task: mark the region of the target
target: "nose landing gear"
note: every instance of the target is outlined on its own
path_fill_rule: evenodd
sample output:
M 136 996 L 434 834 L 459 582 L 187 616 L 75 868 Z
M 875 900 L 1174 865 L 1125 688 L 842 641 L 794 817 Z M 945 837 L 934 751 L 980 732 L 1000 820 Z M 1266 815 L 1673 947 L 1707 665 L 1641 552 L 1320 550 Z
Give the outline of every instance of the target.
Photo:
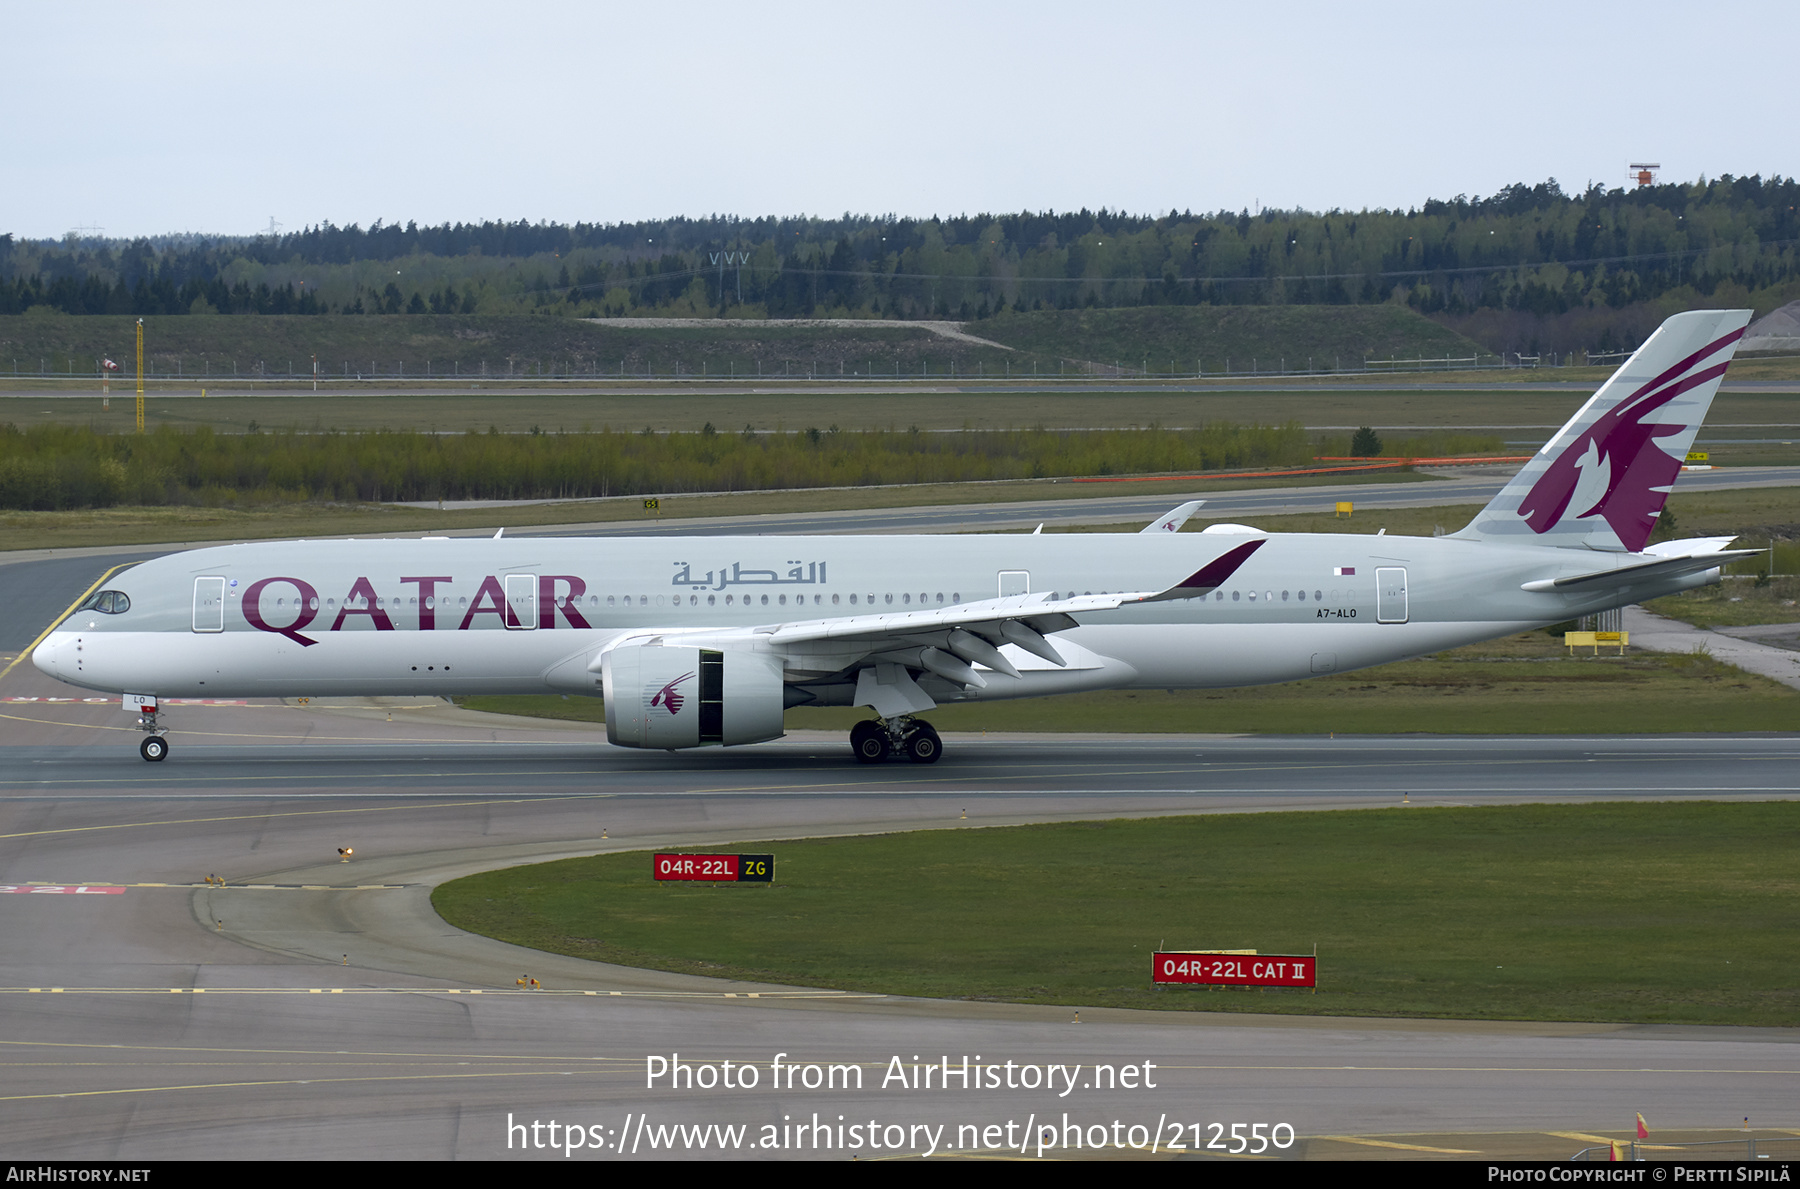
M 169 748 L 166 738 L 166 729 L 160 726 L 157 717 L 157 708 L 153 703 L 147 702 L 140 705 L 140 711 L 137 721 L 139 728 L 147 734 L 140 744 L 140 753 L 143 759 L 150 762 L 159 762 L 166 758 Z
M 906 715 L 890 719 L 863 720 L 852 728 L 850 740 L 853 753 L 859 762 L 876 763 L 894 757 L 904 756 L 916 763 L 935 763 L 942 753 L 941 740 L 934 728 L 927 722 Z

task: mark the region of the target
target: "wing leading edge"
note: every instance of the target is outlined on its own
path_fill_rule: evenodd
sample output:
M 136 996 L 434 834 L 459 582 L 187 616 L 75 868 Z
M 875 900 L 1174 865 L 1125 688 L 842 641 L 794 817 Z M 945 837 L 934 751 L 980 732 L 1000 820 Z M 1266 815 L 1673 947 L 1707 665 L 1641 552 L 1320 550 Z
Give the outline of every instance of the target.
M 1203 597 L 1228 580 L 1267 541 L 1261 538 L 1236 545 L 1179 581 L 1161 590 L 1061 597 L 1049 592 L 982 600 L 939 609 L 848 616 L 725 630 L 662 631 L 635 637 L 640 642 L 650 635 L 702 648 L 747 648 L 779 655 L 790 673 L 856 681 L 856 704 L 871 704 L 881 715 L 930 709 L 936 702 L 918 686 L 913 673 L 932 674 L 968 688 L 984 688 L 989 683 L 975 665 L 1018 679 L 1019 669 L 999 651 L 1009 644 L 1059 669 L 1072 663 L 1046 636 L 1080 625 L 1077 615 L 1165 601 Z M 598 672 L 603 659 L 595 657 L 589 667 Z

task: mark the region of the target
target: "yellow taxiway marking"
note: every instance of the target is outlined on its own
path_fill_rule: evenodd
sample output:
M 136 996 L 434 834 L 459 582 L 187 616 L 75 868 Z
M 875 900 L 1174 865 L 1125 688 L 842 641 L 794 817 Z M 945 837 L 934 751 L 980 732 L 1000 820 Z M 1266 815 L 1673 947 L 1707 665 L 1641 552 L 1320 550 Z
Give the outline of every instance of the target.
M 27 994 L 157 995 L 168 994 L 265 995 L 334 994 L 361 995 L 466 995 L 556 997 L 599 997 L 714 999 L 759 998 L 769 999 L 854 1000 L 885 998 L 883 994 L 819 990 L 769 991 L 754 993 L 707 991 L 606 991 L 577 989 L 429 988 L 362 987 L 297 987 L 275 988 L 236 987 L 107 988 L 99 987 L 0 987 L 0 995 Z M 0 1043 L 29 1044 L 35 1042 L 15 1041 Z
M 120 564 L 109 569 L 86 590 L 71 603 L 68 608 L 47 627 L 0 672 L 0 679 L 3 679 L 50 634 L 76 611 L 80 605 L 114 574 L 123 569 L 139 563 L 134 561 Z
M 185 737 L 211 737 L 283 741 L 295 743 L 312 742 L 340 742 L 374 744 L 406 744 L 445 743 L 443 738 L 383 736 L 371 738 L 367 736 L 339 737 L 314 734 L 281 734 L 262 732 L 232 732 L 191 729 L 183 727 L 180 733 Z M 140 729 L 135 726 L 124 727 L 95 723 L 72 723 L 58 719 L 47 719 L 11 714 L 0 714 L 1 719 L 68 728 L 139 733 Z M 313 709 L 306 708 L 231 706 L 230 709 Z M 504 726 L 495 729 L 528 730 L 538 729 L 528 726 Z M 74 702 L 67 705 L 86 707 L 95 704 Z M 20 703 L 5 703 L 12 706 Z
M 1733 1075 L 1756 1074 L 1792 1077 L 1792 1069 L 1692 1068 L 1625 1068 L 1509 1066 L 1501 1067 L 1410 1066 L 1224 1065 L 1157 1064 L 1158 1070 L 1208 1073 L 1235 1072 L 1320 1073 L 1350 1069 L 1369 1072 L 1452 1073 L 1564 1073 L 1584 1075 L 1605 1074 L 1636 1076 L 1647 1074 L 1698 1075 Z M 419 1053 L 347 1052 L 304 1050 L 216 1048 L 201 1046 L 167 1046 L 14 1040 L 0 1040 L 0 1047 L 125 1050 L 161 1052 L 254 1054 L 270 1056 L 397 1056 L 417 1059 Z M 652 998 L 723 998 L 721 992 L 630 991 L 626 992 L 540 991 L 463 988 L 460 993 L 513 996 L 582 996 L 600 994 Z M 449 1054 L 459 1058 L 602 1062 L 635 1062 L 636 1058 L 541 1056 L 510 1054 Z M 761 992 L 762 998 L 859 999 L 885 998 L 880 994 L 825 991 Z M 441 994 L 446 989 L 346 988 L 346 994 Z M 1594 1143 L 1615 1142 L 1607 1137 L 1569 1131 L 1496 1133 L 1501 1134 L 1542 1134 Z M 94 989 L 68 989 L 110 994 L 144 994 L 183 993 L 185 988 Z M 315 993 L 313 988 L 261 989 L 213 988 L 207 993 Z M 27 988 L 0 988 L 0 993 L 32 993 Z M 881 1062 L 850 1059 L 850 1063 L 880 1066 Z M 1341 1136 L 1319 1138 L 1348 1139 Z
M 239 884 L 223 883 L 206 883 L 134 882 L 103 880 L 73 881 L 47 881 L 37 880 L 11 886 L 20 887 L 103 887 L 149 889 L 275 890 L 336 891 L 359 890 L 401 890 L 414 885 L 303 885 L 260 883 Z
M 1318 1140 L 1338 1142 L 1375 1147 L 1406 1150 L 1442 1154 L 1479 1154 L 1479 1150 L 1455 1149 L 1344 1136 L 1316 1136 Z
M 591 1064 L 619 1064 L 641 1069 L 641 1058 L 631 1057 L 511 1054 L 454 1053 L 425 1055 L 416 1052 L 268 1049 L 232 1047 L 0 1040 L 0 1046 L 90 1050 L 157 1052 L 192 1054 L 228 1054 L 240 1056 L 303 1057 L 419 1058 L 473 1060 L 563 1061 Z
M 828 779 L 764 784 L 731 784 L 686 788 L 681 795 L 768 794 L 845 791 L 847 787 L 841 776 Z M 935 785 L 952 785 L 950 791 L 969 791 L 970 776 L 961 774 L 941 777 L 884 778 L 872 791 L 885 792 Z M 1098 773 L 1084 772 L 1083 777 L 1137 778 L 1196 774 L 1191 767 L 1131 768 Z M 0 780 L 0 789 L 12 785 L 37 787 L 118 784 L 117 777 L 64 780 L 35 778 L 29 781 Z M 593 776 L 591 769 L 567 770 L 550 769 L 487 773 L 490 780 L 517 777 Z M 205 782 L 192 774 L 171 774 L 165 777 L 135 777 L 135 785 L 179 784 L 190 789 Z M 239 785 L 292 780 L 285 772 L 264 775 L 242 774 L 218 778 L 215 782 Z M 1040 773 L 1028 770 L 1002 774 L 985 774 L 975 779 L 984 785 L 1042 779 Z M 1425 796 L 1440 794 L 1461 796 L 1473 793 L 1515 791 L 1484 788 L 1430 788 L 1411 790 Z M 1269 768 L 1244 767 L 1242 771 L 1286 772 L 1300 770 L 1335 770 L 1339 765 L 1285 765 Z M 1800 785 L 1732 787 L 1731 792 L 1794 792 Z M 411 779 L 466 777 L 466 772 L 417 771 L 404 774 Z M 1579 788 L 1548 790 L 1586 796 L 1596 792 L 1624 791 L 1620 788 L 1584 786 Z M 507 804 L 540 801 L 545 797 L 524 797 L 493 801 L 461 802 L 465 804 Z M 623 794 L 556 794 L 558 801 L 623 795 Z M 1538 766 L 1562 762 L 1550 759 L 1526 762 L 1519 766 Z M 1250 793 L 1262 790 L 1213 788 L 1213 792 Z M 1377 797 L 1387 795 L 1373 790 L 1357 796 Z M 338 778 L 339 785 L 359 778 L 352 775 Z M 0 836 L 0 838 L 33 836 L 27 833 Z M 1216 775 L 1220 769 L 1207 769 L 1206 775 Z M 1465 765 L 1492 768 L 1491 763 Z M 234 820 L 227 817 L 195 821 Z M 454 803 L 441 803 L 432 807 L 443 807 Z M 1181 790 L 1152 790 L 1160 792 L 1177 792 Z M 113 827 L 83 827 L 78 830 Z M 1060 765 L 1043 765 L 1061 770 Z M 47 833 L 78 831 L 41 831 Z M 376 742 L 410 742 L 405 740 Z
M 1572 1131 L 1547 1131 L 1542 1134 L 1594 1144 L 1610 1144 L 1616 1142 L 1629 1142 L 1608 1137 Z
M 0 1096 L 0 1101 L 23 1101 L 45 1099 L 67 1099 L 127 1094 L 216 1089 L 238 1089 L 316 1084 L 340 1084 L 398 1082 L 429 1080 L 571 1076 L 570 1070 L 548 1070 L 471 1072 L 374 1076 L 291 1078 L 209 1083 L 139 1086 L 85 1091 L 66 1091 Z
M 1082 778 L 1109 777 L 1115 779 L 1202 775 L 1210 779 L 1239 772 L 1284 773 L 1342 770 L 1342 762 L 1333 761 L 1266 765 L 1251 764 L 1118 769 L 1080 772 Z M 845 779 L 841 777 L 757 785 L 734 784 L 684 789 L 682 795 L 765 794 L 845 791 Z M 190 773 L 134 777 L 135 786 L 179 785 L 188 789 L 206 783 L 250 784 L 294 780 L 287 772 L 202 779 Z M 346 742 L 363 744 L 444 743 L 442 739 L 297 736 L 183 730 L 182 735 L 269 739 L 293 742 Z M 882 777 L 873 792 L 947 785 L 950 791 L 966 791 L 972 779 L 966 774 L 937 776 Z M 1436 759 L 1395 762 L 1388 769 L 1428 766 L 1461 768 L 1538 767 L 1565 763 L 1560 759 L 1545 759 L 1451 762 Z M 1067 774 L 1067 763 L 1014 765 L 1008 773 L 986 773 L 975 779 L 984 786 L 1041 780 L 1040 768 Z M 116 776 L 73 779 L 0 780 L 0 788 L 117 785 Z M 1517 789 L 1481 786 L 1411 789 L 1422 797 L 1435 795 L 1464 796 L 1486 793 L 1512 793 Z M 1643 790 L 1635 786 L 1571 786 L 1540 791 L 1540 796 L 1558 793 L 1586 797 L 1599 793 Z M 593 776 L 592 770 L 550 770 L 487 773 L 489 779 L 517 777 Z M 1798 785 L 1733 786 L 1729 792 L 1796 792 Z M 419 771 L 404 774 L 410 779 L 465 778 L 466 772 Z M 138 732 L 138 728 L 92 725 L 91 729 Z M 1250 793 L 1264 790 L 1211 788 L 1214 793 Z M 0 714 L 0 718 L 46 725 L 45 721 Z M 339 777 L 339 785 L 357 779 L 355 775 Z M 1372 790 L 1359 796 L 1378 797 L 1386 795 Z

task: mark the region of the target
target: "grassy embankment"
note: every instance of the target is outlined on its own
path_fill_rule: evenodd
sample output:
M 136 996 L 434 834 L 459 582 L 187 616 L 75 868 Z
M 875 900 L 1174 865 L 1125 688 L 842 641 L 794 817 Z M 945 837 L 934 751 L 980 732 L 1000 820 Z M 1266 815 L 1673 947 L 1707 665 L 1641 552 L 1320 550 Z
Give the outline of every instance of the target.
M 946 336 L 920 324 L 898 321 L 879 326 L 784 321 L 698 320 L 682 325 L 521 315 L 505 316 L 166 316 L 145 318 L 146 357 L 153 376 L 224 384 L 260 371 L 309 374 L 316 355 L 323 376 L 341 381 L 345 375 L 458 377 L 465 382 L 581 373 L 608 376 L 778 377 L 825 376 L 977 378 L 1077 375 L 1191 375 L 1198 366 L 1209 372 L 1258 370 L 1358 367 L 1363 359 L 1471 358 L 1482 350 L 1472 341 L 1405 307 L 1387 306 L 1167 307 L 1033 312 L 959 324 L 965 337 Z M 92 374 L 96 359 L 107 356 L 131 369 L 137 319 L 127 316 L 31 315 L 0 316 L 0 375 L 48 370 Z
M 1014 351 L 944 336 L 900 321 L 889 327 L 838 328 L 769 322 L 696 321 L 689 327 L 647 326 L 530 315 L 266 316 L 154 316 L 145 319 L 146 360 L 151 374 L 219 385 L 249 378 L 260 366 L 272 373 L 309 373 L 316 354 L 323 377 L 342 381 L 344 373 L 425 379 L 428 367 L 439 384 L 458 378 L 464 383 L 565 374 L 571 370 L 605 376 L 686 375 L 768 377 L 805 375 L 811 370 L 856 373 L 935 375 L 993 373 L 1022 358 Z M 41 358 L 53 370 L 92 373 L 96 357 L 111 357 L 131 372 L 137 319 L 127 316 L 18 316 L 0 317 L 0 375 L 37 370 Z
M 1181 1010 L 1781 1026 L 1800 1024 L 1791 955 L 1800 937 L 1792 859 L 1793 805 L 1666 803 L 1404 809 L 1190 817 L 734 844 L 714 848 L 775 853 L 773 885 L 655 885 L 646 852 L 605 855 L 477 875 L 438 887 L 432 903 L 455 926 L 534 948 L 596 960 L 697 974 L 908 995 Z M 1318 948 L 1318 993 L 1151 986 L 1153 949 L 1254 948 L 1265 954 L 1307 954 Z
M 1366 360 L 1494 357 L 1473 341 L 1403 306 L 1297 306 L 1174 306 L 1009 313 L 969 325 L 968 331 L 1032 354 L 1096 362 L 1125 374 L 1162 375 L 1225 372 L 1327 370 L 1358 367 Z
M 709 422 L 724 431 L 797 432 L 813 425 L 821 429 L 954 431 L 1016 429 L 1191 428 L 1210 423 L 1281 424 L 1294 420 L 1319 433 L 1370 425 L 1388 437 L 1480 426 L 1479 432 L 1540 444 L 1586 400 L 1582 391 L 1463 390 L 1335 385 L 1302 386 L 1288 391 L 1180 386 L 1170 390 L 1107 384 L 1104 391 L 1033 388 L 982 389 L 959 385 L 869 386 L 859 390 L 784 387 L 750 393 L 724 386 L 669 386 L 663 390 L 593 387 L 581 392 L 538 389 L 335 392 L 276 386 L 255 392 L 151 389 L 146 398 L 146 425 L 184 430 L 203 426 L 225 434 L 285 430 L 308 432 L 413 429 L 434 433 L 498 432 L 696 432 Z M 24 428 L 42 424 L 89 426 L 127 435 L 134 431 L 134 402 L 127 383 L 115 383 L 108 407 L 91 379 L 57 394 L 8 392 L 0 376 L 0 422 Z M 1701 436 L 1767 439 L 1772 446 L 1795 441 L 1796 403 L 1791 393 L 1723 393 L 1715 402 L 1711 418 L 1722 426 Z
M 1363 359 L 1423 361 L 1424 372 L 1398 364 L 1345 378 L 1350 389 L 1382 384 L 1389 373 L 1406 383 L 1461 380 L 1507 387 L 1531 381 L 1601 382 L 1613 369 L 1586 366 L 1445 373 L 1430 361 L 1489 355 L 1472 340 L 1402 306 L 1164 307 L 1032 312 L 960 324 L 966 337 L 952 337 L 907 321 L 872 327 L 813 322 L 702 320 L 676 325 L 524 315 L 151 316 L 145 319 L 146 360 L 153 391 L 245 391 L 257 375 L 310 375 L 315 356 L 327 388 L 421 384 L 434 390 L 498 387 L 578 374 L 600 388 L 649 378 L 797 384 L 802 378 L 978 383 L 1107 378 L 1158 381 L 1206 369 L 1207 382 L 1243 383 L 1245 370 L 1359 368 Z M 0 315 L 0 390 L 65 386 L 79 392 L 97 385 L 95 369 L 103 357 L 123 365 L 114 388 L 130 388 L 136 319 L 131 316 Z M 1747 359 L 1733 365 L 1734 379 L 1800 379 L 1800 356 Z M 67 380 L 11 379 L 47 369 Z

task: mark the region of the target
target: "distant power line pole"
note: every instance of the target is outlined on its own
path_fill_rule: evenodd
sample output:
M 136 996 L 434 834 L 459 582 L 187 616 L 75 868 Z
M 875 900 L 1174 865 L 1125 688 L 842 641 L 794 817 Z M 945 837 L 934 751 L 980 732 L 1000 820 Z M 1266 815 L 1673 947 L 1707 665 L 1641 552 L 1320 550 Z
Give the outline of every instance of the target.
M 747 252 L 735 251 L 711 252 L 708 261 L 717 267 L 719 279 L 719 301 L 723 305 L 723 269 L 729 265 L 736 265 L 736 298 L 739 304 L 742 304 L 741 271 L 743 264 L 747 262 L 748 256 Z
M 145 416 L 143 330 L 143 319 L 139 317 L 136 326 L 136 381 L 135 424 L 136 432 L 140 434 L 144 432 Z

